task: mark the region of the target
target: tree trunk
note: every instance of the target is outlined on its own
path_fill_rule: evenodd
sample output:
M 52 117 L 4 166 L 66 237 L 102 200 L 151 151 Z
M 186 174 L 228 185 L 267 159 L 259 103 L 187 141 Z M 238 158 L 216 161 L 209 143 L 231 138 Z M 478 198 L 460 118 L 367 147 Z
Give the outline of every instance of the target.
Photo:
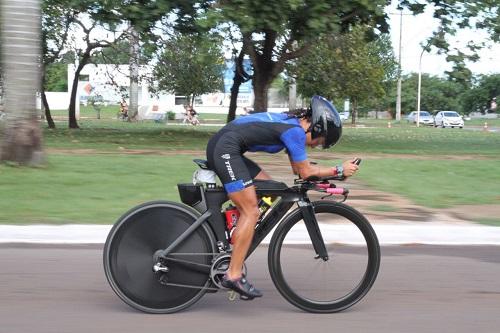
M 41 97 L 44 109 L 46 121 L 49 128 L 54 129 L 56 128 L 55 124 L 52 117 L 51 118 L 51 114 L 49 106 L 46 95 L 44 89 L 42 89 L 41 93 Z M 42 81 L 43 83 L 43 78 Z
M 39 165 L 43 163 L 42 136 L 39 117 L 37 117 L 36 104 L 36 93 L 41 87 L 40 66 L 39 62 L 41 49 L 40 44 L 41 33 L 40 22 L 40 4 L 38 0 L 1 0 L 0 5 L 0 20 L 1 24 L 0 31 L 4 76 L 4 83 L 5 111 L 7 115 L 3 139 L 0 148 L 0 161 L 9 161 L 23 165 Z
M 228 123 L 233 120 L 234 120 L 236 116 L 237 102 L 238 95 L 239 93 L 239 89 L 242 83 L 244 82 L 242 77 L 235 72 L 235 75 L 233 79 L 233 84 L 231 88 L 230 103 L 226 122 Z
M 70 98 L 70 102 L 68 114 L 69 118 L 68 123 L 69 128 L 75 128 L 75 129 L 79 128 L 76 118 L 76 105 L 77 101 L 76 100 L 78 88 L 78 83 L 80 74 L 82 70 L 89 60 L 90 58 L 90 52 L 88 49 L 83 55 L 79 63 L 75 72 L 75 75 L 73 80 L 71 93 Z
M 131 24 L 130 44 L 130 59 L 129 63 L 130 77 L 129 98 L 128 121 L 134 121 L 137 119 L 138 111 L 138 92 L 139 70 L 139 37 L 137 32 L 135 28 Z
M 242 83 L 248 81 L 248 77 L 244 71 L 243 64 L 245 52 L 245 47 L 242 47 L 237 59 L 236 59 L 233 83 L 231 90 L 230 102 L 227 119 L 227 123 L 235 119 L 237 106 L 237 100 L 239 92 L 239 89 Z
M 252 83 L 254 92 L 254 108 L 255 112 L 266 112 L 268 105 L 268 92 L 272 79 L 271 75 L 267 73 L 260 73 L 254 72 L 254 79 Z
M 351 101 L 352 109 L 352 124 L 355 125 L 357 118 L 357 99 L 353 98 Z

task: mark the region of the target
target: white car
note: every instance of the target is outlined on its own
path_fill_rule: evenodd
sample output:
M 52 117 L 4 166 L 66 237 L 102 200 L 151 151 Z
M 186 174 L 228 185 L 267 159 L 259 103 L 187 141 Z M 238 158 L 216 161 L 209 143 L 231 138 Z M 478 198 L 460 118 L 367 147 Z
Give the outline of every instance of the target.
M 439 111 L 434 118 L 434 126 L 437 127 L 439 126 L 443 128 L 448 127 L 452 127 L 452 128 L 456 127 L 463 128 L 464 126 L 464 121 L 463 119 L 457 112 L 453 111 Z
M 434 119 L 430 113 L 426 111 L 420 111 L 419 118 L 419 124 L 430 125 L 434 125 Z M 412 111 L 407 117 L 407 122 L 417 123 L 417 111 Z
M 342 121 L 344 121 L 348 120 L 350 113 L 347 111 L 343 112 L 339 112 L 340 120 Z

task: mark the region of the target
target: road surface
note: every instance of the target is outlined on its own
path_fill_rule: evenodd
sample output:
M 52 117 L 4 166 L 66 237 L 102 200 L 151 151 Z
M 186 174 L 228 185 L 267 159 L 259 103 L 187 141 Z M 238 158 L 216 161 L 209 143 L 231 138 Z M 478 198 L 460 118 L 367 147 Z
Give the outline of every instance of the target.
M 259 248 L 248 263 L 250 279 L 265 293 L 260 300 L 228 302 L 226 293 L 207 294 L 194 306 L 180 313 L 168 315 L 152 315 L 139 312 L 124 304 L 110 289 L 104 276 L 101 257 L 102 245 L 58 245 L 0 244 L 0 333 L 107 332 L 232 332 L 418 332 L 498 332 L 500 325 L 500 246 L 386 246 L 382 248 L 382 261 L 379 276 L 372 290 L 360 303 L 342 313 L 321 315 L 302 312 L 285 301 L 275 289 L 267 271 L 266 247 Z

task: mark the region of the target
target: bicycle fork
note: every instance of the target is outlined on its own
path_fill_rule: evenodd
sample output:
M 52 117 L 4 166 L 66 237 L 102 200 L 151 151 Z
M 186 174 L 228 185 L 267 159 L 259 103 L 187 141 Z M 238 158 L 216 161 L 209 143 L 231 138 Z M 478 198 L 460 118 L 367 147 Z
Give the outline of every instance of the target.
M 324 262 L 329 260 L 328 253 L 321 232 L 319 228 L 318 222 L 314 213 L 314 209 L 312 203 L 308 200 L 302 200 L 297 202 L 309 235 L 315 251 L 317 255 L 315 258 L 317 259 L 321 258 Z

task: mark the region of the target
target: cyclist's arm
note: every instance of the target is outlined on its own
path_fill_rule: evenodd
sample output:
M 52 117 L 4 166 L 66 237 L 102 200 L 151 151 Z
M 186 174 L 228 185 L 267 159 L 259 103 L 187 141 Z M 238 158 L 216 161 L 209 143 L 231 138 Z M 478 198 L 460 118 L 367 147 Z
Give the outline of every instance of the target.
M 337 171 L 336 167 L 324 167 L 316 165 L 311 164 L 308 160 L 305 160 L 300 162 L 296 162 L 290 161 L 293 170 L 295 174 L 299 175 L 301 179 L 306 179 L 312 176 L 322 177 L 337 176 Z M 342 165 L 343 169 L 343 176 L 348 177 L 352 176 L 358 169 L 358 165 L 354 164 L 353 161 L 344 161 Z
M 308 160 L 305 160 L 300 162 L 295 162 L 291 161 L 291 165 L 293 170 L 295 174 L 300 176 L 300 178 L 304 179 L 308 178 L 312 176 L 323 177 L 327 177 L 331 176 L 336 175 L 335 168 L 329 167 L 319 167 L 321 166 L 311 164 Z

